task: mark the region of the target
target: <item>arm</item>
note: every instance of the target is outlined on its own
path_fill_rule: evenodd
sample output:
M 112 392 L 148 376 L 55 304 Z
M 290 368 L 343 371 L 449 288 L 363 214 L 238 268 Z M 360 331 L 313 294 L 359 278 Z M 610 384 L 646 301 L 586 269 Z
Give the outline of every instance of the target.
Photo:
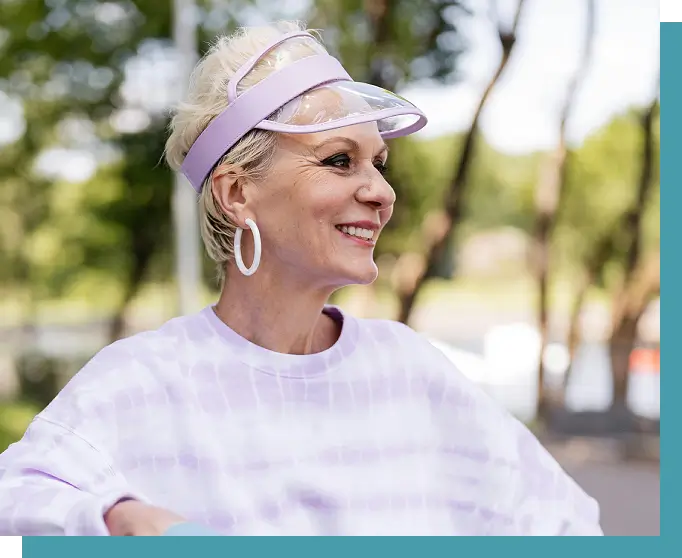
M 419 336 L 419 340 L 414 343 L 418 348 L 421 361 L 429 364 L 430 394 L 444 438 L 449 440 L 457 435 L 457 444 L 469 444 L 481 453 L 488 454 L 488 462 L 481 465 L 493 477 L 506 475 L 504 466 L 497 471 L 492 462 L 496 460 L 513 466 L 515 473 L 505 484 L 511 488 L 509 499 L 504 505 L 515 518 L 515 530 L 518 534 L 547 536 L 558 535 L 588 536 L 602 535 L 599 505 L 567 474 L 527 427 L 514 417 L 473 382 L 460 373 L 450 360 L 423 337 Z M 499 494 L 493 497 L 495 505 L 502 505 Z
M 510 417 L 513 422 L 513 430 L 519 455 L 521 496 L 518 511 L 525 534 L 541 536 L 604 536 L 600 524 L 600 509 L 597 501 L 584 492 L 582 488 L 565 472 L 554 458 L 524 425 Z
M 104 514 L 118 502 L 127 498 L 141 499 L 136 495 L 131 493 L 124 481 L 114 470 L 102 454 L 83 437 L 66 427 L 39 416 L 32 422 L 22 440 L 8 448 L 0 457 L 0 535 L 108 535 L 109 531 L 104 523 Z
M 117 397 L 131 398 L 132 394 L 155 388 L 157 381 L 152 372 L 133 355 L 144 355 L 147 348 L 144 339 L 138 340 L 139 346 L 131 344 L 131 340 L 114 343 L 101 351 L 73 377 L 46 409 L 35 418 L 22 439 L 0 455 L 0 535 L 160 535 L 171 525 L 183 521 L 177 515 L 150 505 L 143 496 L 131 488 L 119 469 L 112 453 L 116 454 L 117 424 L 120 412 L 114 403 Z

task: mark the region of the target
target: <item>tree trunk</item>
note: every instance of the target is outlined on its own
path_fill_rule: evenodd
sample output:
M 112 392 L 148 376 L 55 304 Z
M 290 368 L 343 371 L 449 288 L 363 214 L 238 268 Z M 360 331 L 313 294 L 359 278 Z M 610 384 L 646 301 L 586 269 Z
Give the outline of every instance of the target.
M 580 327 L 580 319 L 585 300 L 590 288 L 601 274 L 605 265 L 613 257 L 620 226 L 619 222 L 614 229 L 606 233 L 594 246 L 593 250 L 586 259 L 585 264 L 586 268 L 575 298 L 570 320 L 568 336 L 569 365 L 564 377 L 561 397 L 562 405 L 565 401 L 565 393 L 569 383 L 572 371 L 574 358 L 581 340 Z
M 126 312 L 130 303 L 138 293 L 150 262 L 154 251 L 154 242 L 146 242 L 139 236 L 133 248 L 133 261 L 124 290 L 124 293 L 108 325 L 108 334 L 109 344 L 123 337 L 126 329 L 125 316 Z
M 639 321 L 647 306 L 649 299 L 658 287 L 658 284 L 649 286 L 648 293 L 641 301 L 636 309 L 622 318 L 617 327 L 612 333 L 609 342 L 609 348 L 613 385 L 613 396 L 611 408 L 614 410 L 627 408 L 627 398 L 629 383 L 630 357 L 637 341 L 637 328 Z
M 643 217 L 653 186 L 654 135 L 653 124 L 658 106 L 658 101 L 656 95 L 641 120 L 643 143 L 641 158 L 642 163 L 636 199 L 628 212 L 624 216 L 624 233 L 627 238 L 626 247 L 626 258 L 622 286 L 619 293 L 614 297 L 611 339 L 609 343 L 612 361 L 611 368 L 614 387 L 612 409 L 626 408 L 629 374 L 629 358 L 636 341 L 636 330 L 639 319 L 645 310 L 652 293 L 660 283 L 660 262 L 655 259 L 646 266 L 641 262 L 642 256 Z M 639 267 L 645 268 L 638 274 Z
M 386 64 L 389 62 L 387 58 L 386 48 L 391 42 L 391 36 L 392 3 L 387 0 L 365 0 L 365 10 L 371 23 L 373 40 L 372 41 L 373 48 L 367 49 L 367 59 L 366 63 L 368 82 L 388 90 L 393 90 L 396 85 L 395 80 L 388 77 L 386 70 Z
M 543 358 L 549 335 L 549 297 L 550 285 L 549 278 L 552 234 L 556 224 L 558 212 L 565 195 L 565 190 L 568 162 L 566 135 L 566 126 L 572 111 L 577 91 L 587 72 L 592 54 L 595 23 L 595 13 L 594 0 L 587 0 L 587 24 L 582 59 L 569 85 L 560 121 L 559 142 L 553 154 L 548 159 L 536 191 L 536 201 L 537 217 L 534 246 L 535 255 L 533 263 L 538 286 L 538 325 L 540 336 L 540 351 L 538 361 L 538 417 L 546 418 L 551 405 L 550 396 L 545 389 L 545 374 Z
M 464 144 L 455 168 L 454 177 L 445 195 L 442 219 L 444 225 L 440 233 L 424 239 L 426 247 L 426 256 L 423 263 L 417 271 L 417 277 L 408 288 L 399 294 L 399 301 L 400 307 L 398 320 L 404 323 L 408 322 L 418 295 L 425 282 L 430 276 L 437 265 L 441 261 L 448 246 L 448 239 L 453 233 L 456 226 L 460 223 L 463 211 L 463 201 L 474 152 L 474 146 L 478 133 L 480 117 L 491 93 L 505 69 L 508 63 L 516 41 L 516 34 L 524 0 L 519 0 L 516 11 L 511 31 L 506 32 L 498 25 L 498 35 L 502 48 L 502 56 L 495 72 L 485 88 L 477 106 L 471 125 L 465 137 Z
M 583 310 L 589 289 L 592 283 L 592 279 L 586 274 L 576 294 L 573 304 L 570 317 L 567 346 L 569 357 L 569 362 L 568 367 L 564 375 L 560 393 L 558 394 L 557 399 L 563 407 L 565 405 L 565 395 L 569 384 L 576 352 L 582 340 L 581 327 L 581 319 Z
M 623 409 L 627 407 L 627 397 L 629 382 L 629 360 L 637 339 L 637 326 L 651 299 L 660 289 L 660 255 L 658 254 L 648 259 L 646 264 L 633 272 L 633 278 L 628 289 L 622 297 L 624 304 L 621 315 L 612 331 L 609 343 L 613 389 L 612 410 Z
M 613 398 L 612 407 L 618 407 L 622 408 L 626 407 L 626 401 L 628 389 L 629 369 L 629 360 L 636 341 L 637 327 L 637 318 L 628 316 L 620 322 L 618 329 L 612 333 L 609 345 L 609 350 L 611 361 L 613 384 Z

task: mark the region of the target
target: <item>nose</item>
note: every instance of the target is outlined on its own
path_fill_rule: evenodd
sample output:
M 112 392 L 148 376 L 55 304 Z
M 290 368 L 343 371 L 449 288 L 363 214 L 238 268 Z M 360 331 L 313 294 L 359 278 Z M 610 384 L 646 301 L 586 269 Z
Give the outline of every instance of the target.
M 384 210 L 392 207 L 396 199 L 396 195 L 393 189 L 378 170 L 372 168 L 365 182 L 362 186 L 356 193 L 356 198 L 359 202 L 370 206 L 378 210 Z

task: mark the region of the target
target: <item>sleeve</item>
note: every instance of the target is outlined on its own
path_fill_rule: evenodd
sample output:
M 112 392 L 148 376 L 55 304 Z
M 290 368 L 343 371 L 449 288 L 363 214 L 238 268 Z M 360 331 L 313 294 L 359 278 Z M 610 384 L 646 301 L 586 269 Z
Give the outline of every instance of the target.
M 566 473 L 556 460 L 525 425 L 510 416 L 511 433 L 514 438 L 520 465 L 519 483 L 521 488 L 521 496 L 517 511 L 520 518 L 524 534 L 539 536 L 604 536 L 600 524 L 600 508 L 598 502 L 586 493 L 570 475 Z
M 144 501 L 144 498 L 130 492 L 122 478 L 116 473 L 102 454 L 85 439 L 67 427 L 40 416 L 34 419 L 21 441 L 10 446 L 0 457 L 0 535 L 59 535 L 104 536 L 109 534 L 103 518 L 105 513 L 117 502 L 130 498 Z
M 477 449 L 488 457 L 486 465 L 494 475 L 493 460 L 513 465 L 514 471 L 510 500 L 506 503 L 516 519 L 516 533 L 527 536 L 601 536 L 600 511 L 597 501 L 591 497 L 570 477 L 530 430 L 476 384 L 464 376 L 450 360 L 427 340 L 417 333 L 420 339 L 417 343 L 422 361 L 429 364 L 432 399 L 438 400 L 438 414 L 445 437 L 452 437 L 456 431 L 462 440 L 474 435 Z

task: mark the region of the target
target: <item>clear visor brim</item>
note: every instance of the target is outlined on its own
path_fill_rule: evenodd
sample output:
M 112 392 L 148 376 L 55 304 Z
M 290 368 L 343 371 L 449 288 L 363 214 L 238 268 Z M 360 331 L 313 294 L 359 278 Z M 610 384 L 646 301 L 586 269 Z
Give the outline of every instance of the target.
M 314 88 L 283 105 L 280 109 L 259 124 L 258 128 L 287 133 L 312 133 L 365 122 L 376 122 L 380 133 L 386 137 L 392 137 L 415 131 L 423 126 L 426 121 L 421 111 L 408 101 L 398 95 L 374 85 L 351 81 L 338 81 Z

